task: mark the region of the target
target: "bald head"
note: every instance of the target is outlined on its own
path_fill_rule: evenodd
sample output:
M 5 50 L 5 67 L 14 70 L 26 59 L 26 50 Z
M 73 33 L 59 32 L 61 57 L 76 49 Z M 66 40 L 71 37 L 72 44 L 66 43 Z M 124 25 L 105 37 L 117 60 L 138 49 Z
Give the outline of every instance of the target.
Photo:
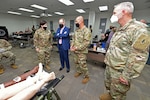
M 59 27 L 62 28 L 65 26 L 65 19 L 61 18 L 60 20 L 59 18 Z
M 84 20 L 83 16 L 78 16 L 75 21 L 75 24 L 79 24 L 79 28 L 82 28 L 84 25 Z
M 82 20 L 84 20 L 82 16 L 79 16 L 76 18 L 76 22 L 80 22 L 80 23 L 84 21 Z
M 62 18 L 60 19 L 59 20 L 59 24 L 63 24 L 64 25 L 65 24 L 65 20 Z

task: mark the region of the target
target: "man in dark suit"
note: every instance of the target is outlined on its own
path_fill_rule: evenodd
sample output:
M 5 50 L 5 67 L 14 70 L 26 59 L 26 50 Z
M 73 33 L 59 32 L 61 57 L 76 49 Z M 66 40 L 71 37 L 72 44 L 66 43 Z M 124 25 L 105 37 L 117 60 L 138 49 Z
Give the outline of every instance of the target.
M 55 37 L 58 38 L 58 46 L 60 58 L 61 66 L 59 70 L 61 71 L 65 66 L 66 63 L 67 73 L 70 71 L 70 67 L 69 60 L 68 51 L 70 47 L 70 41 L 69 32 L 70 32 L 68 27 L 65 26 L 65 21 L 62 17 L 60 20 L 59 18 L 59 28 L 57 30 Z

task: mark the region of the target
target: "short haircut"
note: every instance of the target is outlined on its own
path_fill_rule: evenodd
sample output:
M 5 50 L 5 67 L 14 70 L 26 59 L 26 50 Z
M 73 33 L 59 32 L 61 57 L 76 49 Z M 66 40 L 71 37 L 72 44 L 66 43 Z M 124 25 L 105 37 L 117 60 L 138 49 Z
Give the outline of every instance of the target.
M 133 13 L 134 11 L 134 6 L 132 2 L 123 2 L 114 6 L 116 8 L 120 7 L 118 8 L 120 9 L 124 9 L 130 13 Z
M 41 20 L 40 22 L 40 26 L 45 24 L 48 23 L 44 20 Z

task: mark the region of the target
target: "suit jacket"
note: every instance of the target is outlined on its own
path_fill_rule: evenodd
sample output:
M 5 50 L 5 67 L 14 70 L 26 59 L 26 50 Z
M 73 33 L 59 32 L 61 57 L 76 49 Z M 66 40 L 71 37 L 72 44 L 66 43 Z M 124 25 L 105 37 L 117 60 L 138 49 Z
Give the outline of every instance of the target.
M 57 39 L 58 37 L 58 49 L 60 45 L 59 44 L 59 39 L 62 39 L 62 44 L 61 44 L 64 50 L 66 50 L 70 49 L 70 39 L 69 35 L 70 31 L 68 27 L 64 26 L 63 29 L 62 33 L 60 33 L 61 29 L 62 28 L 58 28 L 56 33 L 55 36 Z

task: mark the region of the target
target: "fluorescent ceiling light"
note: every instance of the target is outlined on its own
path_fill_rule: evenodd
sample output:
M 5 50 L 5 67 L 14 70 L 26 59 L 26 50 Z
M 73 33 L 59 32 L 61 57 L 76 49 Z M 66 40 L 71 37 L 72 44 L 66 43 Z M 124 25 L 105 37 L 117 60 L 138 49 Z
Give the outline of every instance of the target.
M 31 17 L 38 18 L 40 18 L 40 16 L 32 15 L 31 16 Z
M 64 13 L 58 12 L 54 12 L 55 14 L 60 15 L 64 15 Z
M 12 14 L 21 15 L 21 13 L 10 11 L 9 11 L 6 13 Z
M 86 12 L 82 9 L 76 9 L 77 12 L 81 13 L 85 13 Z
M 69 0 L 57 0 L 64 4 L 68 6 L 73 5 L 75 4 Z
M 91 2 L 95 0 L 82 0 L 86 3 L 87 2 Z
M 50 14 L 48 14 L 48 16 L 53 16 Z
M 34 12 L 34 10 L 32 10 L 24 8 L 20 8 L 18 9 L 23 11 L 30 12 Z
M 99 6 L 99 10 L 101 11 L 105 11 L 108 10 L 108 6 Z
M 47 10 L 47 8 L 39 5 L 34 4 L 30 6 L 36 8 L 43 10 Z

